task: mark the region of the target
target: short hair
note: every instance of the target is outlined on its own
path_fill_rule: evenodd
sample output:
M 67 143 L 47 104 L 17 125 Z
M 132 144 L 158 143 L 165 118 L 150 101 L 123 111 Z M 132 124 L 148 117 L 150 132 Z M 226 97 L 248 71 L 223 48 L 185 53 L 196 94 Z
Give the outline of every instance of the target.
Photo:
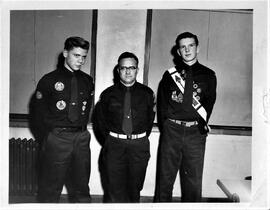
M 121 60 L 127 58 L 131 58 L 135 59 L 135 60 L 138 66 L 139 62 L 138 58 L 134 53 L 128 52 L 124 52 L 119 56 L 118 60 L 118 64 L 119 64 Z
M 76 47 L 79 47 L 88 51 L 89 49 L 89 42 L 86 40 L 80 37 L 73 36 L 68 38 L 67 38 L 64 44 L 64 49 L 68 51 L 71 50 Z
M 177 46 L 179 46 L 179 43 L 181 39 L 188 38 L 193 38 L 195 41 L 196 46 L 200 45 L 199 44 L 199 43 L 198 39 L 196 35 L 189 32 L 184 32 L 182 33 L 177 36 L 176 41 L 175 41 Z

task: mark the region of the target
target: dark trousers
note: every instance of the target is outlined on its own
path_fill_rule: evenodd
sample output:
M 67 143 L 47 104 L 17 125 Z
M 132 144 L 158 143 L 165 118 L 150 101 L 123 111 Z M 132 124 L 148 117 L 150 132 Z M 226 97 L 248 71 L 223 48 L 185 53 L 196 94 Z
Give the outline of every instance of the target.
M 156 187 L 155 191 L 154 202 L 172 202 L 172 193 L 174 184 L 178 171 L 180 172 L 181 194 L 182 192 L 181 201 L 184 202 L 200 202 L 201 200 L 203 167 L 204 159 L 206 136 L 201 134 L 200 133 L 197 126 L 187 127 L 182 126 L 168 120 L 164 122 L 163 132 L 161 134 L 159 149 L 157 166 Z
M 68 189 L 71 189 L 70 195 L 72 198 L 73 202 L 90 202 L 91 200 L 89 192 L 89 186 L 88 186 L 90 175 L 90 149 L 89 145 L 90 141 L 90 134 L 88 130 L 81 132 L 68 132 L 61 128 L 56 128 L 49 133 L 42 146 L 41 153 L 41 170 L 39 174 L 39 186 L 37 198 L 39 202 L 50 202 L 54 203 L 58 202 L 62 191 L 63 185 L 66 184 Z
M 103 155 L 106 173 L 106 181 L 108 193 L 107 202 L 119 203 L 134 202 L 140 202 L 140 191 L 142 190 L 145 178 L 146 170 L 150 156 L 149 139 L 146 137 L 140 139 L 128 140 L 124 140 L 108 136 L 106 141 L 104 147 Z

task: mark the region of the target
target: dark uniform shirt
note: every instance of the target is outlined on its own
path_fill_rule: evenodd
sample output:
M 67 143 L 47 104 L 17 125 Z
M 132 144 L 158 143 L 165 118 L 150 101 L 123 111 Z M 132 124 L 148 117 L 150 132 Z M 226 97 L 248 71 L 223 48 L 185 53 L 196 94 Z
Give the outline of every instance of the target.
M 110 131 L 120 134 L 125 134 L 122 130 L 123 113 L 124 109 L 124 103 L 125 93 L 128 88 L 119 82 L 103 91 L 100 97 L 98 113 L 98 124 L 102 133 L 104 138 L 108 135 Z M 154 117 L 155 113 L 153 110 L 154 106 L 154 94 L 152 90 L 148 87 L 137 82 L 130 88 L 131 94 L 131 112 L 132 118 L 133 130 L 132 134 L 139 134 L 147 131 L 147 135 L 150 135 L 153 124 Z
M 189 109 L 188 107 L 184 107 L 183 102 L 183 95 L 167 70 L 164 74 L 159 86 L 157 101 L 158 115 L 159 124 L 162 126 L 163 122 L 168 118 L 173 119 L 187 121 L 193 121 L 197 120 L 202 127 L 204 127 L 205 123 L 204 121 L 197 112 L 194 108 Z M 216 99 L 216 88 L 217 84 L 215 72 L 205 66 L 197 62 L 191 66 L 189 66 L 184 63 L 182 63 L 175 67 L 180 74 L 185 80 L 186 71 L 192 70 L 193 80 L 193 93 L 204 108 L 207 113 L 207 123 L 209 119 Z
M 94 86 L 92 77 L 85 73 L 80 70 L 72 72 L 64 67 L 62 67 L 51 72 L 43 76 L 39 82 L 37 86 L 36 93 L 36 108 L 40 119 L 44 119 L 45 126 L 49 129 L 56 127 L 78 127 L 87 125 L 89 118 L 89 113 L 91 108 L 93 95 Z M 79 114 L 78 121 L 72 122 L 68 119 L 68 112 L 70 103 L 71 91 L 71 80 L 74 73 L 76 74 L 77 81 L 78 87 L 78 116 Z

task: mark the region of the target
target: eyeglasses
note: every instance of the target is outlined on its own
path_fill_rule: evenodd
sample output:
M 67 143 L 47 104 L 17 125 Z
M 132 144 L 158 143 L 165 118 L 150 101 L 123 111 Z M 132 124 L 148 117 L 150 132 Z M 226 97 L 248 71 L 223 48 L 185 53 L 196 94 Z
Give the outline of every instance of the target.
M 119 69 L 121 71 L 128 71 L 126 70 L 134 71 L 138 68 L 134 66 L 127 67 L 125 66 L 120 66 Z

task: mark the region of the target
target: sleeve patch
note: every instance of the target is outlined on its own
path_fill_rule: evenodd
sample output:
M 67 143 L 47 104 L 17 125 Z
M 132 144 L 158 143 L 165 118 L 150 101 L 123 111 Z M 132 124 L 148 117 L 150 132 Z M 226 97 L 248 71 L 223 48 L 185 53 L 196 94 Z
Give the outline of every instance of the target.
M 42 99 L 42 97 L 43 97 L 41 92 L 39 91 L 37 91 L 36 94 L 36 98 L 38 99 Z

